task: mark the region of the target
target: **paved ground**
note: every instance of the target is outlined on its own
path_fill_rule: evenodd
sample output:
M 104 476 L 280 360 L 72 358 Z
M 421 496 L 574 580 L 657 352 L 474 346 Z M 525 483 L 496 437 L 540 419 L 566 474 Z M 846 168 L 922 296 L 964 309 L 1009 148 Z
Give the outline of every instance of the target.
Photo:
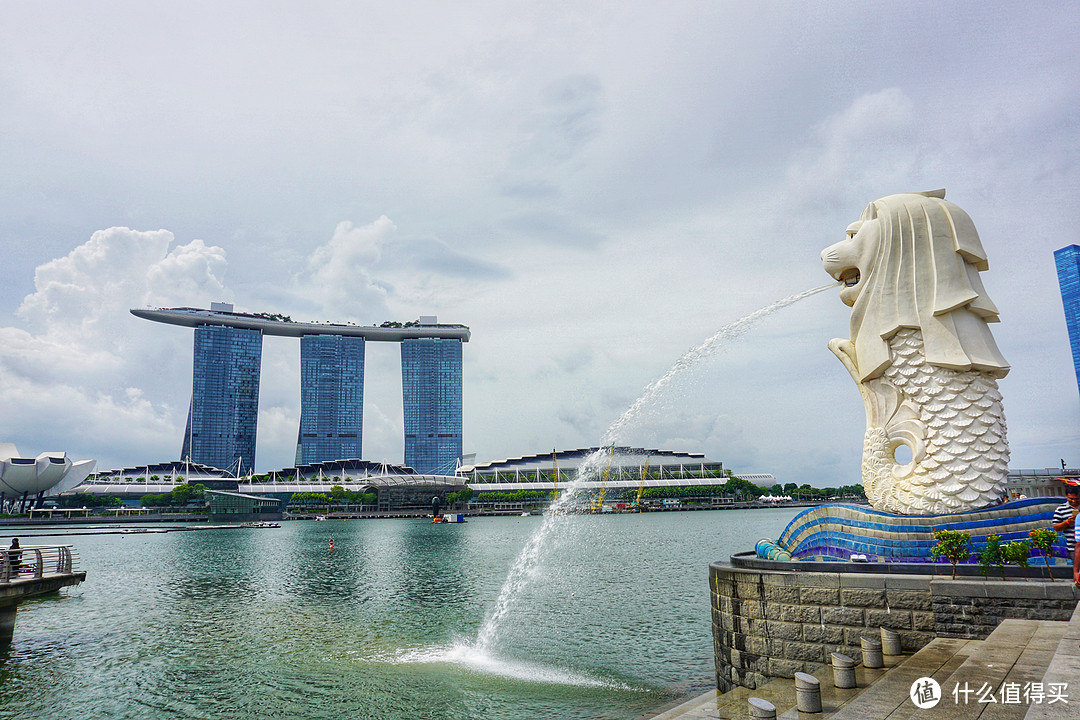
M 820 680 L 823 713 L 801 713 L 797 708 L 793 679 L 777 679 L 758 689 L 737 688 L 721 695 L 714 690 L 672 708 L 658 710 L 643 717 L 649 720 L 751 720 L 749 698 L 761 698 L 775 705 L 779 720 L 1009 720 L 1075 720 L 1080 717 L 1080 605 L 1070 621 L 1004 620 L 986 640 L 936 639 L 915 654 L 886 659 L 886 669 L 876 670 L 856 667 L 857 688 L 848 690 L 834 688 L 831 666 L 818 666 L 812 674 Z M 913 682 L 927 676 L 939 683 L 941 698 L 935 708 L 918 709 L 909 696 Z

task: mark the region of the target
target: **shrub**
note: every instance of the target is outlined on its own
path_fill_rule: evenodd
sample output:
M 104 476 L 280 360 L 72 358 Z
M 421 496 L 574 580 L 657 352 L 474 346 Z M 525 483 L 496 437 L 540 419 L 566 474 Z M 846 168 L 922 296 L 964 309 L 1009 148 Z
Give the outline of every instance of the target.
M 971 537 L 969 533 L 960 531 L 943 530 L 932 533 L 937 542 L 931 550 L 933 557 L 944 557 L 952 563 L 952 578 L 955 579 L 957 563 L 968 559 L 971 554 L 970 543 Z
M 1053 544 L 1057 537 L 1057 532 L 1051 529 L 1045 528 L 1040 528 L 1029 532 L 1029 536 L 1032 546 L 1040 551 L 1043 557 L 1046 568 L 1051 581 L 1054 581 L 1053 575 L 1050 570 L 1050 563 L 1049 559 L 1052 552 Z
M 986 538 L 986 543 L 978 555 L 978 564 L 980 568 L 980 572 L 985 576 L 989 573 L 991 567 L 995 566 L 999 568 L 1002 575 L 1002 579 L 1005 579 L 1004 568 L 1005 561 L 1004 548 L 999 535 L 991 535 Z
M 1025 568 L 1029 566 L 1029 562 L 1031 547 L 1029 541 L 1014 541 L 1002 546 L 1002 556 L 1005 563 L 1014 563 Z

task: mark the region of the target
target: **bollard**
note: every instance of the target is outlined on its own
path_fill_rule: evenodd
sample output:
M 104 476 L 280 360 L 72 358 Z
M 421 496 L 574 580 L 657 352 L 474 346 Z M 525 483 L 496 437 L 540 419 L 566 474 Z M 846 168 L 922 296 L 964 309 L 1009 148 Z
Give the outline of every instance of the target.
M 854 671 L 855 661 L 846 655 L 839 653 L 831 653 L 834 683 L 835 688 L 848 689 L 856 687 L 855 670 Z
M 800 712 L 811 713 L 822 713 L 822 708 L 820 685 L 820 681 L 815 677 L 806 673 L 796 672 L 794 676 L 797 699 L 797 707 Z
M 902 648 L 899 633 L 894 630 L 882 627 L 880 631 L 883 654 L 887 656 L 897 656 L 902 655 Z
M 756 720 L 775 720 L 777 716 L 775 705 L 763 699 L 755 697 L 748 698 L 750 713 L 750 717 Z
M 879 640 L 865 637 L 861 637 L 862 664 L 867 668 L 875 669 L 884 667 L 882 651 L 882 644 Z

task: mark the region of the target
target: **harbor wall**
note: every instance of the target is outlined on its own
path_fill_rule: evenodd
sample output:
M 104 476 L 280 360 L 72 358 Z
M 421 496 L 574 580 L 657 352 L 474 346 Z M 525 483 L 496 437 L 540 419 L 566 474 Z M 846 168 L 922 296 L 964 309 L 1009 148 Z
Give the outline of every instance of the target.
M 738 685 L 753 689 L 772 679 L 809 671 L 815 665 L 827 663 L 831 652 L 840 652 L 860 661 L 860 636 L 879 638 L 881 626 L 898 631 L 904 652 L 915 652 L 936 637 L 985 638 L 1004 618 L 1069 620 L 1080 599 L 1071 577 L 1054 580 L 1024 576 L 1005 580 L 931 574 L 943 569 L 923 566 L 905 574 L 897 564 L 863 565 L 858 573 L 840 570 L 851 563 L 786 562 L 757 560 L 738 562 L 737 556 L 729 563 L 712 563 L 709 573 L 717 688 L 723 693 Z

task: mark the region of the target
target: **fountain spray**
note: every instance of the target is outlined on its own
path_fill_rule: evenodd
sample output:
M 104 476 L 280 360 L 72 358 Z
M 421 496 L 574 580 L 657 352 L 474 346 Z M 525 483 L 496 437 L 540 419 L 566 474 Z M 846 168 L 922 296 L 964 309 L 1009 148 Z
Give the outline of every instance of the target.
M 480 630 L 474 648 L 486 656 L 498 637 L 502 623 L 538 570 L 538 560 L 550 538 L 557 534 L 556 530 L 566 522 L 567 511 L 576 507 L 577 498 L 586 481 L 598 477 L 612 447 L 628 423 L 654 402 L 657 397 L 675 378 L 722 349 L 725 343 L 741 337 L 757 322 L 781 309 L 813 295 L 839 286 L 843 283 L 829 283 L 782 299 L 724 326 L 709 338 L 680 357 L 662 377 L 648 385 L 640 396 L 604 433 L 602 446 L 582 463 L 573 479 L 553 504 L 546 511 L 541 525 L 528 540 L 512 566 L 493 608 Z

